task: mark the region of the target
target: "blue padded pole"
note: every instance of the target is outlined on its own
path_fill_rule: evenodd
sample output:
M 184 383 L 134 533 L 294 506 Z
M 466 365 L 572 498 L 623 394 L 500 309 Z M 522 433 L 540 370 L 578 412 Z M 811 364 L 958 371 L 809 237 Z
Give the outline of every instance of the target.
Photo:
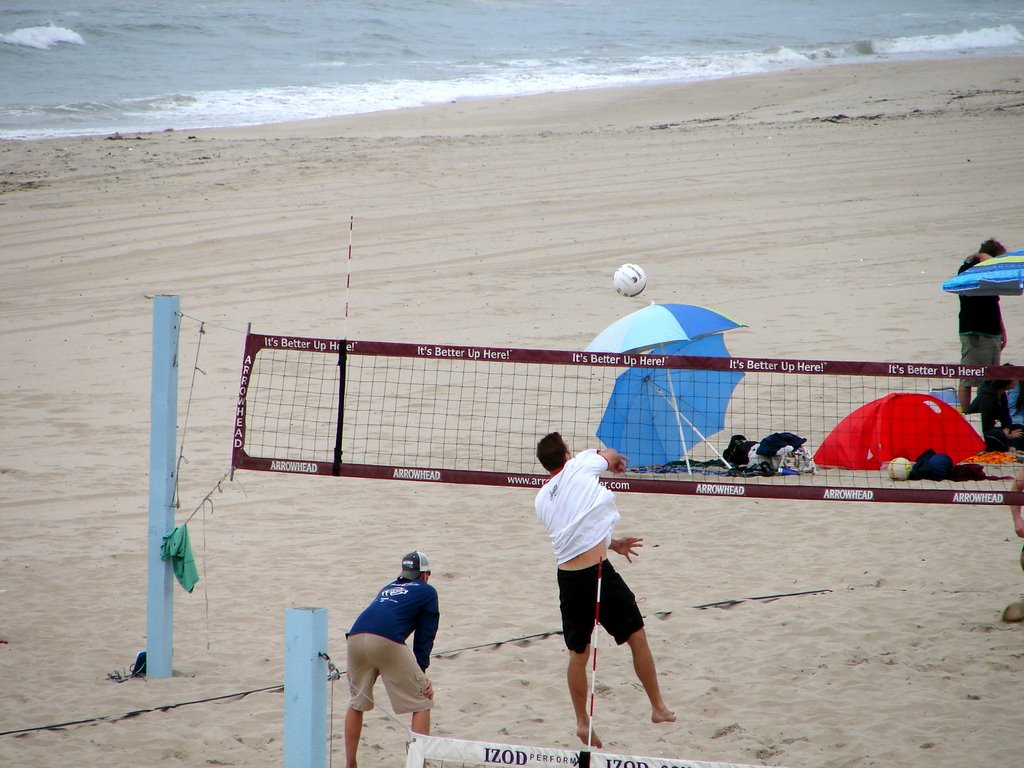
M 327 733 L 328 669 L 326 660 L 319 655 L 327 650 L 327 610 L 323 608 L 288 608 L 285 615 L 284 726 L 284 768 L 327 768 Z
M 170 560 L 162 560 L 161 553 L 164 535 L 174 528 L 175 459 L 178 381 L 178 345 L 180 322 L 180 299 L 176 296 L 161 295 L 154 298 L 150 452 L 149 510 L 147 546 L 147 563 L 148 569 L 146 674 L 150 677 L 170 678 L 172 674 L 173 640 L 173 568 Z

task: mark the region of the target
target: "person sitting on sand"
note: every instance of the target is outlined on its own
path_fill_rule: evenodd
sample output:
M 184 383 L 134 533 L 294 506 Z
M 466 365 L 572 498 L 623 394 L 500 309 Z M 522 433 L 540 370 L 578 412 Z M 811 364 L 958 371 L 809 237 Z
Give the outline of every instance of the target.
M 971 413 L 978 412 L 981 416 L 981 430 L 986 442 L 986 449 L 1007 452 L 1024 449 L 1024 428 L 1012 422 L 1007 392 L 1016 384 L 1013 380 L 998 379 L 996 380 L 985 380 L 979 388 L 979 393 L 967 411 Z

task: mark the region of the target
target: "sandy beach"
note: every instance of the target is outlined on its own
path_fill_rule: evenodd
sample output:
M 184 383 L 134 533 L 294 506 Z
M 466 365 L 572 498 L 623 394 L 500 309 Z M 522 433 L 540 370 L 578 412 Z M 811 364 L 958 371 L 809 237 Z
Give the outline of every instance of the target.
M 397 575 L 401 554 L 416 547 L 431 554 L 443 615 L 430 674 L 437 691 L 433 733 L 467 739 L 577 748 L 560 635 L 512 642 L 560 628 L 553 558 L 528 490 L 239 473 L 228 479 L 231 429 L 245 331 L 370 340 L 579 349 L 611 321 L 641 305 L 614 295 L 610 274 L 626 260 L 644 265 L 651 283 L 643 299 L 709 305 L 748 324 L 729 338 L 733 355 L 843 360 L 959 362 L 955 300 L 938 287 L 986 237 L 1024 248 L 1019 182 L 1024 174 L 1024 58 L 967 59 L 834 67 L 687 85 L 595 91 L 484 101 L 277 126 L 0 143 L 0 329 L 3 454 L 0 483 L 0 733 L 0 764 L 14 766 L 281 766 L 283 699 L 283 678 L 285 610 L 299 605 L 328 608 L 331 658 L 344 669 L 344 633 L 375 590 Z M 621 494 L 619 533 L 645 537 L 640 559 L 617 565 L 641 601 L 666 700 L 679 715 L 672 725 L 653 725 L 625 651 L 602 641 L 595 724 L 611 753 L 805 768 L 951 768 L 1019 765 L 1024 625 L 1001 622 L 1001 610 L 1024 593 L 1018 540 L 1007 508 L 799 502 Z M 191 595 L 175 589 L 174 677 L 112 682 L 146 645 L 146 563 L 152 295 L 181 296 L 179 523 L 187 517 L 202 580 Z M 364 768 L 403 766 L 406 718 L 397 723 L 385 708 L 367 715 L 359 759 Z M 1024 360 L 1024 299 L 1001 302 L 1010 340 L 1003 361 Z M 332 686 L 334 765 L 341 765 L 346 686 Z M 772 600 L 743 599 L 797 591 L 815 593 Z M 734 598 L 731 609 L 694 607 Z

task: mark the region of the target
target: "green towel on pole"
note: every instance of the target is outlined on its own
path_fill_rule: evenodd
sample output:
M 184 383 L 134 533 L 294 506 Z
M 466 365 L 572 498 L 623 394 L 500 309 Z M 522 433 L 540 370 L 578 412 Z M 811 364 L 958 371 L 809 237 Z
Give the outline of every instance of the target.
M 164 535 L 161 556 L 163 560 L 171 559 L 175 576 L 180 584 L 187 592 L 191 593 L 195 585 L 199 580 L 199 576 L 192 550 L 186 525 L 181 525 Z

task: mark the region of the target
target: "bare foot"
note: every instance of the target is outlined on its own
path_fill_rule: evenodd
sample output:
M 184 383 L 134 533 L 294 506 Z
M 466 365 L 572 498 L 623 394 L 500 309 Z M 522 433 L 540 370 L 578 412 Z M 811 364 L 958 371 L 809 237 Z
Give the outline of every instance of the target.
M 674 722 L 676 721 L 676 714 L 665 707 L 661 707 L 653 710 L 651 719 L 653 723 Z
M 578 736 L 585 746 L 588 742 L 588 732 L 589 736 L 590 746 L 600 749 L 604 746 L 597 733 L 589 728 L 588 724 L 584 723 L 582 724 L 578 724 L 577 731 Z

